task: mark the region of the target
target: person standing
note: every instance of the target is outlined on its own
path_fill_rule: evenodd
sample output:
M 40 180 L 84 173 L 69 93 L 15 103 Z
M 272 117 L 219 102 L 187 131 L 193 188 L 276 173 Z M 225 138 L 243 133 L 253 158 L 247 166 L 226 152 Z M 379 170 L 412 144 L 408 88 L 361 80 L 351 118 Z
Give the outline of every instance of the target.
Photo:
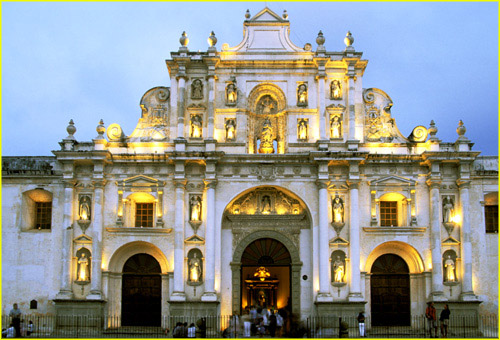
M 447 338 L 448 326 L 450 313 L 451 313 L 447 304 L 445 304 L 443 309 L 440 314 L 440 323 L 441 335 L 443 338 Z
M 21 337 L 21 327 L 20 329 L 21 316 L 22 312 L 21 311 L 18 307 L 17 303 L 13 303 L 13 309 L 10 311 L 9 316 L 10 316 L 12 320 L 12 324 L 15 330 L 15 337 Z
M 358 319 L 359 329 L 359 336 L 361 337 L 365 337 L 365 317 L 363 312 L 362 311 L 358 314 L 357 321 Z
M 190 338 L 195 338 L 196 334 L 196 328 L 194 323 L 191 323 L 187 330 L 187 337 Z
M 428 303 L 428 307 L 426 309 L 425 315 L 428 321 L 428 325 L 430 334 L 430 337 L 433 338 L 432 333 L 433 328 L 436 339 L 438 337 L 437 334 L 436 314 L 436 310 L 434 306 L 434 303 L 432 301 Z

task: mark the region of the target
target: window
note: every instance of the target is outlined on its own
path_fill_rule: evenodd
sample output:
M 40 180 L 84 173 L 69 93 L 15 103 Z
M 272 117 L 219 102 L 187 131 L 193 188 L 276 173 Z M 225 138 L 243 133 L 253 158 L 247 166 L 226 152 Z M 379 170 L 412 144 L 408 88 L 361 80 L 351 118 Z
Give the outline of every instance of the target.
M 52 204 L 52 202 L 35 202 L 35 229 L 50 229 L 51 227 Z
M 397 226 L 398 224 L 398 216 L 397 201 L 381 201 L 380 204 L 380 218 L 381 226 Z
M 485 208 L 485 215 L 486 233 L 498 233 L 498 205 L 486 205 Z
M 23 193 L 21 224 L 21 230 L 50 230 L 52 225 L 52 193 L 41 188 L 37 188 Z
M 136 203 L 136 212 L 135 227 L 153 227 L 154 207 L 153 203 Z

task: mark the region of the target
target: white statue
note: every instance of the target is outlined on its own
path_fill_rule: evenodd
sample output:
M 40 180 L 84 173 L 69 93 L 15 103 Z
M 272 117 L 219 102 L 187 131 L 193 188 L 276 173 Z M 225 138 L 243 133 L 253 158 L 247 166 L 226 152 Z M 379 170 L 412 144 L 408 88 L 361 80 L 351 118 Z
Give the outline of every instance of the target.
M 190 259 L 188 264 L 189 266 L 189 278 L 191 282 L 199 282 L 201 279 L 201 260 L 197 258 L 197 254 L 195 252 L 192 259 Z
M 333 265 L 334 277 L 334 282 L 338 282 L 339 283 L 343 282 L 344 273 L 345 269 L 343 261 L 340 258 L 340 256 L 337 256 L 335 261 Z
M 298 88 L 298 103 L 301 104 L 306 104 L 307 102 L 307 87 L 305 84 L 301 84 Z
M 228 119 L 226 123 L 226 140 L 233 140 L 235 137 L 235 131 L 236 125 L 234 119 Z
M 196 138 L 200 138 L 202 134 L 202 120 L 200 116 L 198 115 L 194 115 L 191 119 L 191 137 Z
M 299 123 L 298 129 L 299 135 L 299 139 L 303 140 L 307 139 L 307 122 L 305 119 L 301 119 Z
M 235 85 L 231 83 L 227 87 L 227 103 L 232 104 L 236 103 L 237 95 L 237 91 Z
M 343 223 L 344 221 L 344 208 L 343 203 L 340 197 L 336 196 L 334 199 L 332 209 L 333 207 L 333 221 L 336 223 Z
M 271 206 L 271 202 L 270 197 L 266 195 L 262 199 L 262 213 L 267 214 L 269 214 L 270 213 L 272 209 Z
M 443 219 L 445 223 L 449 223 L 453 222 L 454 207 L 453 202 L 450 197 L 451 196 L 446 196 L 443 201 Z
M 79 267 L 77 281 L 88 281 L 89 279 L 88 266 L 88 260 L 85 256 L 85 253 L 82 253 L 80 258 L 79 258 L 77 262 Z
M 90 213 L 90 201 L 89 196 L 83 196 L 81 199 L 79 207 L 79 214 L 80 220 L 89 220 L 91 216 Z
M 340 138 L 341 136 L 341 123 L 339 117 L 340 116 L 335 116 L 331 119 L 330 128 L 330 134 L 331 138 Z
M 444 263 L 445 269 L 445 278 L 447 282 L 452 282 L 456 281 L 455 272 L 455 263 L 449 254 L 448 256 Z
M 199 196 L 192 196 L 190 200 L 190 209 L 191 207 L 190 220 L 193 221 L 201 221 L 201 197 Z
M 342 97 L 342 92 L 341 85 L 339 80 L 333 80 L 331 83 L 331 99 L 341 99 Z

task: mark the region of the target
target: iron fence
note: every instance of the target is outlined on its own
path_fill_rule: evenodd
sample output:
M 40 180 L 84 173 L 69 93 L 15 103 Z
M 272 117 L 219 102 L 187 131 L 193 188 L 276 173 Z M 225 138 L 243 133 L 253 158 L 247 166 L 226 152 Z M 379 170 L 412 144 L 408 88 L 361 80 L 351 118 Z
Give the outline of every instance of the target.
M 90 315 L 68 316 L 42 315 L 24 315 L 21 324 L 21 336 L 37 338 L 172 338 L 175 325 L 180 322 L 189 326 L 193 323 L 196 327 L 196 338 L 202 338 L 243 337 L 243 325 L 241 321 L 236 322 L 232 316 L 217 315 L 204 317 L 184 316 L 162 316 L 161 320 L 157 320 L 150 326 L 123 325 L 120 316 L 109 316 L 97 317 Z M 303 335 L 310 338 L 334 338 L 345 337 L 356 338 L 360 337 L 358 322 L 355 316 L 330 316 L 310 317 L 296 324 L 288 323 L 281 334 L 285 337 L 295 337 Z M 498 338 L 498 316 L 455 316 L 450 317 L 448 329 L 448 338 Z M 365 336 L 372 338 L 426 338 L 430 337 L 427 321 L 423 316 L 412 316 L 408 325 L 394 326 L 373 325 L 369 316 L 365 318 Z M 2 329 L 8 328 L 10 321 L 9 315 L 2 315 Z M 342 336 L 340 322 L 345 322 L 346 331 Z M 437 325 L 437 335 L 441 338 L 441 333 L 438 320 Z M 292 329 L 299 331 L 294 333 Z

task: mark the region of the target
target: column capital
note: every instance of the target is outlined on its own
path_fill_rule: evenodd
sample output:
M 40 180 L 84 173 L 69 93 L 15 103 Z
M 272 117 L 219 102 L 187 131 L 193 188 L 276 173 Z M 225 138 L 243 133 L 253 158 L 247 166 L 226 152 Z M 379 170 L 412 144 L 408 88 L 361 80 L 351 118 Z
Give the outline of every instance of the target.
M 92 181 L 92 185 L 93 184 L 95 189 L 103 189 L 106 184 L 107 181 L 103 179 L 101 180 L 96 180 Z
M 176 189 L 180 188 L 185 189 L 185 188 L 187 181 L 188 180 L 182 179 L 174 179 L 174 184 Z
M 62 181 L 64 188 L 71 188 L 75 187 L 75 186 L 77 182 L 76 180 L 64 179 Z
M 441 180 L 440 179 L 436 179 L 430 178 L 426 181 L 426 184 L 432 189 L 439 189 L 441 184 Z
M 358 189 L 360 184 L 361 180 L 357 179 L 348 179 L 346 182 L 350 190 L 351 189 Z
M 215 179 L 205 179 L 204 182 L 206 188 L 215 189 L 216 185 L 217 187 L 218 181 Z
M 456 179 L 457 186 L 458 184 L 459 189 L 469 189 L 470 187 L 471 182 L 470 180 L 458 179 L 457 181 Z
M 317 179 L 315 183 L 318 187 L 318 189 L 328 189 L 328 187 L 330 183 L 331 182 L 327 180 L 323 180 Z

